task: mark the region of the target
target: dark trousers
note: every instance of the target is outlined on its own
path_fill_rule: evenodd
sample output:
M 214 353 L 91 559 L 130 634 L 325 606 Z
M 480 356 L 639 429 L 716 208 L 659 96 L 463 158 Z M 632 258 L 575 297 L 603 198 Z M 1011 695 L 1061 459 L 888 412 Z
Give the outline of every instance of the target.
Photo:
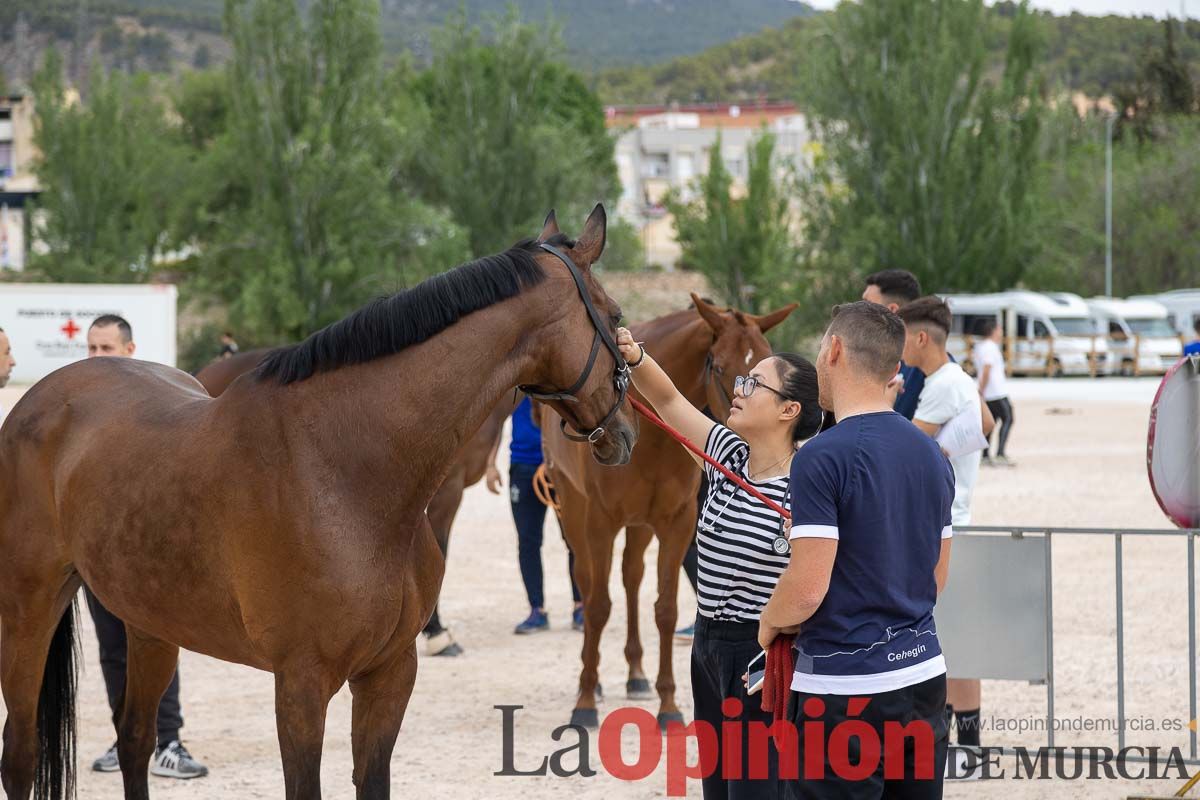
M 695 720 L 707 722 L 715 730 L 717 737 L 717 759 L 715 771 L 702 782 L 704 800 L 775 800 L 785 797 L 783 783 L 779 780 L 778 753 L 773 743 L 768 745 L 768 778 L 749 780 L 750 754 L 749 722 L 760 722 L 770 727 L 773 721 L 772 713 L 761 711 L 761 694 L 748 695 L 742 677 L 750 661 L 762 651 L 757 642 L 758 623 L 719 622 L 698 615 L 696 622 L 691 661 L 691 676 Z M 734 720 L 741 721 L 741 779 L 734 778 L 736 767 L 725 762 L 722 724 Z M 743 710 L 740 717 L 725 717 L 721 704 L 728 698 L 736 698 L 742 702 Z
M 860 696 L 822 695 L 792 692 L 788 715 L 799 731 L 800 780 L 787 780 L 789 800 L 812 800 L 830 798 L 863 799 L 932 800 L 941 799 L 948 740 L 948 723 L 945 711 L 946 679 L 944 674 L 929 680 L 893 691 Z M 883 757 L 874 773 L 861 780 L 849 781 L 835 774 L 831 762 L 830 734 L 841 724 L 849 720 L 869 725 L 876 733 L 883 751 L 890 742 L 903 742 L 904 778 L 885 779 Z M 901 727 L 920 722 L 932 728 L 932 779 L 917 779 L 915 769 L 923 761 L 927 769 L 930 753 L 926 747 L 918 748 L 911 737 L 901 740 L 893 731 L 890 735 L 885 729 L 885 722 L 899 723 Z M 820 745 L 824 758 L 824 779 L 805 778 L 805 722 L 811 723 L 817 720 L 823 723 L 823 740 Z M 832 749 L 843 766 L 860 764 L 860 738 L 854 734 L 848 737 L 839 734 L 839 746 Z M 823 712 L 815 716 L 804 713 L 804 703 L 811 698 L 817 698 L 824 707 Z M 853 716 L 848 713 L 849 702 L 869 699 L 867 707 Z
M 546 507 L 537 497 L 533 487 L 533 478 L 537 470 L 537 465 L 514 463 L 509 466 L 511 510 L 518 535 L 518 554 L 520 569 L 530 606 L 535 609 L 545 609 L 543 569 L 541 554 Z M 581 596 L 574 577 L 575 558 L 568 546 L 568 564 L 573 600 L 580 603 Z
M 997 424 L 997 447 L 997 456 L 1005 456 L 1006 445 L 1013 422 L 1013 411 L 1009 398 L 1005 397 L 997 400 L 987 401 L 987 405 Z M 990 446 L 984 449 L 983 456 L 989 457 Z
M 127 637 L 124 623 L 104 607 L 95 595 L 85 586 L 86 599 L 94 623 L 99 644 L 100 664 L 115 728 L 119 727 L 119 720 L 124 698 L 126 683 L 127 649 Z M 178 668 L 159 705 L 157 716 L 157 733 L 160 747 L 179 739 L 183 723 L 179 698 L 180 684 Z

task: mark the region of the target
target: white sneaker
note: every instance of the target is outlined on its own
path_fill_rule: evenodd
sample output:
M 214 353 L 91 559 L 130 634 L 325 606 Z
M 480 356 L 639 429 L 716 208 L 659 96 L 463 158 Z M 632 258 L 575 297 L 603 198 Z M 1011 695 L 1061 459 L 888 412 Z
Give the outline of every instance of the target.
M 92 769 L 95 771 L 108 773 L 120 771 L 119 760 L 115 742 L 107 751 L 93 762 Z
M 172 742 L 157 752 L 150 768 L 150 772 L 156 776 L 180 779 L 189 779 L 203 777 L 208 774 L 208 768 L 194 759 L 178 740 Z

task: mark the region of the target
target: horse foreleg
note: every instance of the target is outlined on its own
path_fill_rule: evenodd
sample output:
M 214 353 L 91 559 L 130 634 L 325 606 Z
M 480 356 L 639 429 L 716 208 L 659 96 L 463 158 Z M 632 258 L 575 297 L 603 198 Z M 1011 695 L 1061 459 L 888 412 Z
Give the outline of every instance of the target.
M 178 664 L 178 646 L 150 637 L 126 624 L 127 650 L 126 683 L 118 732 L 118 757 L 123 777 L 126 800 L 149 800 L 147 769 L 155 749 L 157 712 L 163 695 L 172 680 Z
M 627 684 L 627 697 L 639 699 L 651 696 L 651 688 L 642 665 L 643 649 L 639 631 L 638 596 L 645 570 L 644 557 L 654 532 L 648 526 L 628 526 L 622 560 L 622 575 L 627 604 L 627 636 L 625 655 L 629 669 Z
M 284 775 L 286 800 L 321 800 L 320 767 L 326 714 L 328 703 L 339 687 L 342 680 L 333 676 L 316 657 L 293 659 L 292 663 L 277 669 L 275 675 L 275 703 L 277 729 Z
M 599 648 L 603 630 L 610 616 L 612 604 L 608 584 L 612 563 L 614 540 L 620 527 L 606 519 L 596 519 L 595 506 L 586 506 L 591 513 L 586 513 L 585 535 L 588 539 L 589 580 L 580 586 L 584 604 L 584 637 L 579 697 L 571 718 L 571 724 L 593 727 L 599 726 L 596 706 L 600 652 Z M 579 555 L 577 550 L 575 564 L 579 567 Z
M 390 795 L 390 762 L 393 750 L 415 682 L 417 669 L 416 644 L 412 643 L 398 653 L 396 657 L 367 674 L 351 679 L 350 686 L 353 696 L 352 720 L 353 776 L 358 800 L 386 800 Z
M 684 557 L 691 541 L 691 536 L 695 521 L 695 507 L 690 505 L 687 509 L 666 523 L 656 527 L 659 537 L 658 568 L 658 594 L 655 606 L 655 619 L 659 634 L 660 658 L 656 688 L 660 698 L 659 723 L 664 728 L 671 721 L 684 721 L 675 699 L 676 688 L 673 671 L 673 639 L 678 617 L 677 599 L 679 576 Z

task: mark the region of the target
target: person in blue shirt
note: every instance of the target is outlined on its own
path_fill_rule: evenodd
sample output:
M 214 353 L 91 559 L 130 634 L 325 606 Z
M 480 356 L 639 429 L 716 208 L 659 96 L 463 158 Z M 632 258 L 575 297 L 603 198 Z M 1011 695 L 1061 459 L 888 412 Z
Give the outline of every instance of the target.
M 510 448 L 509 491 L 511 509 L 518 536 L 518 557 L 521 574 L 530 606 L 529 616 L 515 627 L 514 633 L 523 635 L 549 630 L 549 618 L 545 608 L 543 570 L 541 555 L 546 507 L 538 498 L 533 488 L 533 478 L 543 461 L 540 429 L 532 421 L 530 399 L 525 396 L 513 412 Z M 568 564 L 574 604 L 571 626 L 576 630 L 583 630 L 583 607 L 580 592 L 574 578 L 574 557 L 568 548 Z M 486 479 L 489 490 L 496 491 L 499 484 L 499 474 L 494 462 L 494 450 Z
M 886 269 L 867 276 L 862 300 L 884 306 L 893 312 L 922 296 L 921 286 L 917 278 L 910 272 L 898 269 Z M 895 393 L 894 410 L 911 421 L 916 410 L 925 378 L 925 374 L 918 369 L 901 362 L 899 375 L 888 391 Z
M 1200 355 L 1200 317 L 1196 317 L 1193 328 L 1197 338 L 1191 342 L 1185 345 L 1183 352 L 1183 356 Z
M 948 577 L 955 487 L 951 465 L 935 441 L 891 408 L 885 389 L 896 373 L 905 342 L 905 323 L 885 306 L 863 301 L 839 306 L 822 341 L 817 363 L 820 406 L 832 410 L 838 422 L 798 451 L 791 465 L 792 516 L 790 560 L 760 618 L 759 643 L 765 650 L 780 633 L 797 632 L 790 717 L 800 735 L 801 780 L 787 782 L 791 796 L 806 798 L 940 798 L 947 750 L 946 669 L 933 617 L 935 602 Z M 929 727 L 923 745 L 905 749 L 903 775 L 885 774 L 883 758 L 862 780 L 848 780 L 833 769 L 832 732 L 850 719 L 874 729 L 885 748 L 889 742 L 885 722 Z M 804 754 L 816 746 L 804 741 L 815 729 L 823 737 L 824 775 L 812 776 Z

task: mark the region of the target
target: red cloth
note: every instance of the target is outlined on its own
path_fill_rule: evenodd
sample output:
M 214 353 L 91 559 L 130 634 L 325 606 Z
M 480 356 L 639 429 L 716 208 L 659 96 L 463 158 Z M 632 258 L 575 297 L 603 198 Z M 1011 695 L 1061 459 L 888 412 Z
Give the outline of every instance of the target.
M 767 650 L 764 682 L 762 694 L 761 709 L 772 713 L 775 721 L 782 721 L 786 715 L 794 666 L 793 635 L 778 635 Z

